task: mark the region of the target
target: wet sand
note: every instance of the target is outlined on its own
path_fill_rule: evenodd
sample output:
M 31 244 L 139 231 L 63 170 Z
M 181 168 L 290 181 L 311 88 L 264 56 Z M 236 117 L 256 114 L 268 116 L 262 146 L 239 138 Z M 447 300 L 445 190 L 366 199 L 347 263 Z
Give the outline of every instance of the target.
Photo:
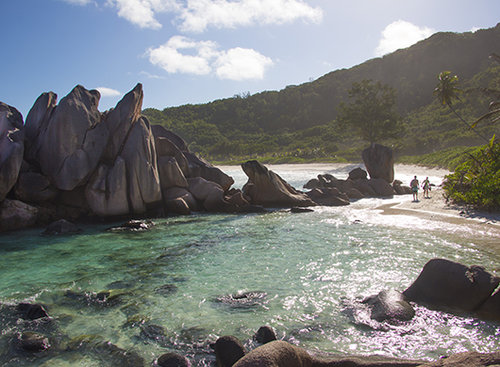
M 419 191 L 419 200 L 415 202 L 411 200 L 411 196 L 406 196 L 406 200 L 388 204 L 378 207 L 384 215 L 411 215 L 425 220 L 436 221 L 462 226 L 466 226 L 476 233 L 485 233 L 486 235 L 481 238 L 476 238 L 477 244 L 495 252 L 500 255 L 500 213 L 492 213 L 470 210 L 462 206 L 455 205 L 447 202 L 444 196 L 444 190 L 437 188 L 430 191 L 430 198 L 424 198 L 423 193 Z

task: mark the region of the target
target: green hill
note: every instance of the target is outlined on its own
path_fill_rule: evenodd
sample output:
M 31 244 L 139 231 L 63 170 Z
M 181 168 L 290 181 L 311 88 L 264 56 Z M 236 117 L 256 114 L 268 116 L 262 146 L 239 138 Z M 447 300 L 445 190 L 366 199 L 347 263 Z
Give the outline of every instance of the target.
M 384 143 L 393 146 L 399 155 L 422 154 L 460 145 L 469 146 L 485 143 L 472 132 L 464 128 L 453 114 L 434 101 L 433 92 L 440 71 L 449 70 L 459 76 L 464 94 L 455 107 L 468 121 L 472 121 L 486 111 L 491 97 L 487 91 L 500 90 L 500 67 L 487 58 L 492 53 L 500 53 L 500 22 L 495 28 L 464 33 L 438 33 L 406 49 L 399 50 L 380 58 L 372 59 L 354 67 L 331 72 L 314 81 L 296 86 L 289 86 L 280 91 L 267 91 L 253 95 L 239 96 L 198 105 L 187 105 L 160 110 L 147 108 L 144 113 L 152 123 L 161 124 L 179 134 L 188 142 L 190 149 L 214 160 L 256 157 L 285 161 L 305 159 L 336 159 L 359 160 L 359 152 L 366 144 L 347 128 L 339 126 L 336 121 L 339 104 L 347 99 L 347 93 L 353 82 L 370 79 L 392 86 L 397 91 L 397 107 L 403 118 L 403 128 L 399 138 Z M 489 136 L 498 131 L 498 126 L 484 124 L 479 129 L 481 134 Z

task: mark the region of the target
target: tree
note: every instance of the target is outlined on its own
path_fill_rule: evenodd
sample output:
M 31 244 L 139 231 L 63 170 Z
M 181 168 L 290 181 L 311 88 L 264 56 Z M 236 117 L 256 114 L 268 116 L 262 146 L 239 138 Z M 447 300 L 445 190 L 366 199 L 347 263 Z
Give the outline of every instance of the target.
M 489 109 L 490 111 L 482 116 L 476 121 L 471 125 L 471 128 L 475 128 L 479 122 L 483 121 L 484 120 L 488 120 L 488 119 L 493 123 L 500 121 L 500 94 L 497 90 L 497 100 L 490 103 Z M 500 56 L 494 53 L 490 55 L 490 58 L 500 64 Z
M 455 109 L 453 106 L 453 100 L 456 99 L 460 100 L 459 95 L 462 91 L 458 86 L 458 75 L 452 75 L 450 71 L 442 71 L 438 76 L 438 83 L 434 90 L 434 94 L 441 103 L 449 108 L 469 130 L 473 128 L 471 127 Z M 487 142 L 489 140 L 480 134 L 475 130 L 473 130 L 477 135 Z
M 363 139 L 371 143 L 389 138 L 394 137 L 399 130 L 399 126 L 400 118 L 395 109 L 396 103 L 396 94 L 394 88 L 384 84 L 370 80 L 365 80 L 353 83 L 351 88 L 348 92 L 350 104 L 340 103 L 338 120 L 342 125 L 354 128 Z

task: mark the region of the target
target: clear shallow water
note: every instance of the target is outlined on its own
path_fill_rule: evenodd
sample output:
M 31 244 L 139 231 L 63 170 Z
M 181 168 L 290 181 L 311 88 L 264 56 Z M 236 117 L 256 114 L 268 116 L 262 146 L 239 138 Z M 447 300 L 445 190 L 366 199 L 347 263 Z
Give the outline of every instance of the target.
M 206 366 L 214 364 L 208 343 L 223 335 L 235 335 L 243 341 L 248 341 L 259 327 L 266 324 L 273 326 L 281 337 L 311 350 L 335 354 L 380 354 L 398 357 L 433 359 L 442 355 L 466 350 L 489 351 L 500 348 L 500 326 L 468 317 L 459 317 L 416 306 L 416 316 L 411 322 L 399 325 L 372 322 L 356 301 L 385 289 L 404 290 L 417 276 L 425 263 L 431 258 L 442 257 L 468 264 L 478 264 L 499 273 L 500 255 L 479 248 L 476 242 L 489 235 L 451 224 L 433 224 L 414 217 L 381 215 L 374 207 L 396 200 L 371 199 L 359 201 L 347 207 L 316 208 L 314 213 L 295 214 L 280 210 L 265 214 L 231 215 L 197 214 L 191 216 L 159 219 L 153 230 L 142 233 L 113 233 L 104 231 L 109 225 L 85 227 L 81 235 L 61 237 L 41 237 L 39 229 L 0 235 L 0 301 L 8 304 L 29 300 L 45 304 L 57 325 L 57 334 L 63 347 L 82 335 L 97 335 L 122 349 L 138 353 L 148 366 L 154 358 L 168 351 L 178 351 L 191 357 L 193 365 Z M 1 352 L 9 339 L 26 325 L 4 322 L 0 343 L 0 364 L 10 365 L 110 366 L 114 363 L 97 348 L 25 359 Z M 316 165 L 270 167 L 297 188 L 319 173 L 329 172 L 340 178 L 352 168 Z M 224 304 L 225 295 L 251 292 L 247 303 Z M 237 187 L 246 181 L 237 167 L 223 169 L 235 177 Z M 111 289 L 112 301 L 105 305 L 96 298 L 96 293 Z M 414 174 L 401 169 L 397 178 L 404 182 Z M 438 181 L 441 171 L 434 176 L 427 171 L 423 173 Z

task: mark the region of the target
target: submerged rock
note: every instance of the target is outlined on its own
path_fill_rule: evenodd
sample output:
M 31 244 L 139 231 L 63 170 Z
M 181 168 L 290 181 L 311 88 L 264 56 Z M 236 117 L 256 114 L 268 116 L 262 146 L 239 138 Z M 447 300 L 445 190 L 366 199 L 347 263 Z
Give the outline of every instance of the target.
M 22 333 L 19 337 L 18 341 L 19 343 L 19 347 L 24 350 L 30 352 L 41 352 L 47 350 L 51 347 L 48 337 L 44 335 L 33 332 L 27 331 Z
M 216 298 L 216 302 L 224 304 L 234 308 L 250 308 L 262 305 L 266 302 L 267 293 L 263 292 L 242 292 L 244 293 L 239 293 L 221 296 Z
M 409 321 L 414 317 L 415 311 L 411 305 L 406 300 L 403 294 L 395 290 L 391 290 L 387 291 L 382 291 L 376 295 L 366 298 L 362 303 L 369 305 L 371 309 L 371 318 L 379 322 L 388 320 L 391 321 L 397 320 L 402 321 Z
M 45 230 L 42 234 L 45 235 L 56 235 L 73 234 L 80 233 L 82 230 L 74 224 L 64 219 L 61 219 L 57 221 L 50 224 Z
M 150 220 L 130 220 L 118 226 L 109 228 L 108 227 L 107 231 L 114 232 L 140 232 L 149 230 L 156 225 L 155 224 L 154 222 Z
M 44 306 L 40 304 L 35 304 L 22 302 L 17 305 L 16 310 L 18 311 L 21 318 L 27 320 L 36 320 L 42 318 L 49 317 L 49 316 Z

